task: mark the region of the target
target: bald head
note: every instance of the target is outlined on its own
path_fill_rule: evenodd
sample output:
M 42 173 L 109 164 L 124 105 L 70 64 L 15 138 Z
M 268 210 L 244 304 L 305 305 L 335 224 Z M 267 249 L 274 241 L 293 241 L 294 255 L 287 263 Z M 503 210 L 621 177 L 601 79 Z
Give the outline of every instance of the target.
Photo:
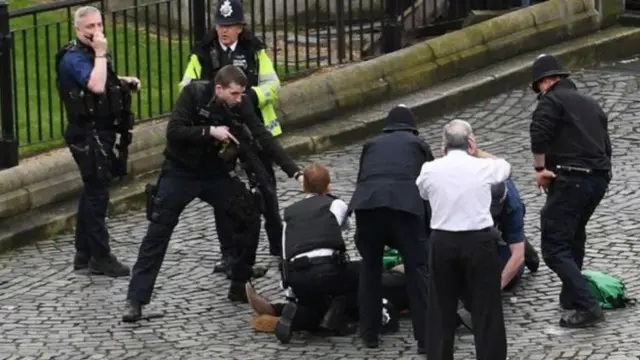
M 465 151 L 469 150 L 469 141 L 473 134 L 471 125 L 467 122 L 462 120 L 457 119 L 448 123 L 443 130 L 443 147 L 445 151 L 454 150 L 461 150 Z

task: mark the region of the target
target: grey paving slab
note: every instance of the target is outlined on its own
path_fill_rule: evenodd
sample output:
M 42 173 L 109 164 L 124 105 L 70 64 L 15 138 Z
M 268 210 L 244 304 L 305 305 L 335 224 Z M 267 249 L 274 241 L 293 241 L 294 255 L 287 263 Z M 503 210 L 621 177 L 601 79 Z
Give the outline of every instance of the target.
M 62 235 L 0 256 L 0 359 L 337 359 L 417 359 L 408 320 L 403 321 L 401 331 L 396 335 L 384 337 L 381 349 L 363 350 L 356 337 L 322 338 L 306 334 L 296 337 L 289 346 L 281 346 L 271 334 L 256 333 L 248 327 L 251 313 L 247 305 L 233 305 L 226 300 L 227 281 L 211 272 L 219 256 L 212 211 L 206 204 L 196 201 L 189 206 L 176 229 L 148 311 L 165 311 L 166 317 L 134 325 L 121 324 L 120 318 L 128 280 L 93 277 L 72 271 L 71 260 L 73 254 L 72 235 Z M 584 71 L 574 76 L 580 88 L 600 101 L 610 115 L 614 152 L 614 177 L 609 191 L 588 227 L 587 267 L 612 273 L 624 279 L 632 296 L 637 295 L 640 285 L 639 255 L 640 167 L 637 157 L 640 140 L 640 78 L 623 67 Z M 607 312 L 607 321 L 596 329 L 564 330 L 557 326 L 560 310 L 557 304 L 559 281 L 543 264 L 537 274 L 527 274 L 520 287 L 504 296 L 510 359 L 640 359 L 640 307 Z M 527 87 L 503 94 L 438 119 L 420 128 L 423 135 L 439 153 L 441 127 L 454 117 L 471 121 L 483 149 L 505 157 L 514 165 L 514 176 L 527 206 L 526 232 L 535 245 L 539 245 L 538 214 L 544 198 L 535 188 L 528 142 L 528 122 L 536 99 Z M 353 189 L 360 147 L 360 143 L 307 158 L 302 161 L 318 161 L 331 167 L 334 192 L 348 200 Z M 144 213 L 131 213 L 109 219 L 113 251 L 131 265 L 147 226 Z M 275 261 L 268 254 L 266 241 L 262 238 L 257 261 L 272 268 L 267 277 L 255 281 L 257 289 L 273 298 L 280 297 Z M 280 176 L 279 194 L 283 207 L 300 198 L 297 183 Z M 457 337 L 456 359 L 473 359 L 473 336 L 461 331 Z M 347 237 L 353 257 L 357 257 L 350 232 Z

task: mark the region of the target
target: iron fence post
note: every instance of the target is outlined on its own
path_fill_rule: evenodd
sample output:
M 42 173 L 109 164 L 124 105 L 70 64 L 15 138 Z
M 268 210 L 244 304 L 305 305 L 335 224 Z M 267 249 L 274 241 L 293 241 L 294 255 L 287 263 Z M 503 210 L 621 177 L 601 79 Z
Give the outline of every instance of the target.
M 397 18 L 398 16 L 398 0 L 385 0 L 385 12 L 382 24 L 382 51 L 384 54 L 393 52 L 401 48 L 401 36 L 402 26 Z
M 8 0 L 0 0 L 0 106 L 1 126 L 0 149 L 0 169 L 7 169 L 18 165 L 18 143 L 15 137 L 15 128 L 13 108 L 13 89 L 11 56 L 12 42 L 9 21 Z
M 346 59 L 346 48 L 345 15 L 344 0 L 335 0 L 336 12 L 336 21 L 337 37 L 338 59 L 338 63 L 343 63 Z
M 196 43 L 202 40 L 208 30 L 206 22 L 206 17 L 209 12 L 207 8 L 206 8 L 208 1 L 204 0 L 193 0 L 192 5 L 192 15 L 191 13 L 193 28 L 193 38 Z

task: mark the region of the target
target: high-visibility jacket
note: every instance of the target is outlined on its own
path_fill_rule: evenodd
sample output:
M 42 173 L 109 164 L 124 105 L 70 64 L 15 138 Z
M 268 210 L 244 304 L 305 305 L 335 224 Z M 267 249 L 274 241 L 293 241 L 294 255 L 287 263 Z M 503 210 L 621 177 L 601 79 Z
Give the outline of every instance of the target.
M 268 131 L 275 137 L 283 133 L 275 109 L 275 105 L 278 99 L 278 95 L 281 85 L 279 78 L 262 42 L 254 36 L 246 31 L 241 34 L 230 60 L 223 53 L 216 32 L 213 31 L 207 35 L 203 41 L 195 46 L 191 54 L 182 80 L 179 85 L 180 89 L 193 80 L 200 79 L 213 80 L 218 69 L 227 64 L 233 64 L 243 69 L 251 85 L 250 92 L 254 93 L 255 106 L 259 109 L 259 113 Z

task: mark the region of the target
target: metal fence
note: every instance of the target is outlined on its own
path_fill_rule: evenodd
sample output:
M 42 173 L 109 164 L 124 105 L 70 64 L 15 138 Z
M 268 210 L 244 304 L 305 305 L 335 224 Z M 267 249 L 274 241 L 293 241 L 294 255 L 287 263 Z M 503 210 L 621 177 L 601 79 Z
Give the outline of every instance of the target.
M 0 169 L 15 166 L 18 161 L 18 149 L 23 157 L 61 144 L 65 125 L 65 114 L 56 90 L 55 52 L 76 36 L 72 19 L 78 6 L 93 5 L 103 10 L 106 34 L 117 72 L 122 74 L 140 77 L 144 89 L 135 96 L 134 108 L 138 121 L 156 119 L 169 113 L 178 93 L 178 86 L 191 48 L 212 26 L 217 0 L 65 0 L 9 11 L 5 0 L 0 0 L 0 96 L 2 135 L 0 142 Z M 504 9 L 520 5 L 520 0 L 255 0 L 244 0 L 245 16 L 249 29 L 264 41 L 278 73 L 284 80 L 313 71 L 321 67 L 357 61 L 400 48 L 413 36 L 435 36 L 460 27 L 464 19 L 471 9 Z

